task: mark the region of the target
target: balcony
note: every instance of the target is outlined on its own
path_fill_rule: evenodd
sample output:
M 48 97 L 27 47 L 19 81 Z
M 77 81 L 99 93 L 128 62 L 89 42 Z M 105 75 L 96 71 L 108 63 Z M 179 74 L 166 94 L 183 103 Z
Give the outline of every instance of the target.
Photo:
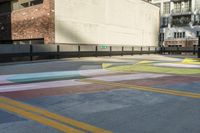
M 184 26 L 188 26 L 191 21 L 191 15 L 184 15 L 180 16 L 173 16 L 172 19 L 172 23 L 171 21 L 172 26 L 176 26 L 179 27 Z
M 183 9 L 180 9 L 176 10 L 178 9 L 173 9 L 171 12 L 172 16 L 176 16 L 185 15 L 192 15 L 192 13 L 191 8 L 187 8 Z

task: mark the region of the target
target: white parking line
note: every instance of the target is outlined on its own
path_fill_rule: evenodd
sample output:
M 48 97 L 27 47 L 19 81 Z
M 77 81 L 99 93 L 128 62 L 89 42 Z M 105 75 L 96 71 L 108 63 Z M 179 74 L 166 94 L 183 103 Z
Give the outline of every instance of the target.
M 73 86 L 86 85 L 91 83 L 89 83 L 76 81 L 74 80 L 61 80 L 63 81 L 58 81 L 44 82 L 36 83 L 20 84 L 12 85 L 0 86 L 0 92 L 11 92 L 16 91 L 31 90 L 40 89 L 51 88 L 62 87 Z
M 145 79 L 152 78 L 156 78 L 169 76 L 171 75 L 163 74 L 159 74 L 143 73 L 139 73 L 137 74 L 133 74 L 119 75 L 107 76 L 103 76 L 91 78 L 88 79 L 98 80 L 105 81 L 119 81 L 130 80 Z

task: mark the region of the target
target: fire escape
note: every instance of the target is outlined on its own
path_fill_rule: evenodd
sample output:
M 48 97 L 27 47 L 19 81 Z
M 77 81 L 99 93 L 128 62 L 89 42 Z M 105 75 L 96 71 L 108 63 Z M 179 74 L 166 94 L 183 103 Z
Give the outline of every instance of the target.
M 180 26 L 189 26 L 189 25 L 192 21 L 192 11 L 191 0 L 172 0 L 172 1 L 174 4 L 174 8 L 171 13 L 172 17 L 172 19 L 171 23 L 172 27 L 175 26 L 179 27 Z

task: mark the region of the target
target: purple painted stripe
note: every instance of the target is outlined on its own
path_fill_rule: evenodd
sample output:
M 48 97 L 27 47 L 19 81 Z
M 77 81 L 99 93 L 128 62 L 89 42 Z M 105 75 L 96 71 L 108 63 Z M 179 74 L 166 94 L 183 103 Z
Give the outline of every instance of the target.
M 11 85 L 16 85 L 21 83 L 0 83 L 0 86 L 4 86 Z

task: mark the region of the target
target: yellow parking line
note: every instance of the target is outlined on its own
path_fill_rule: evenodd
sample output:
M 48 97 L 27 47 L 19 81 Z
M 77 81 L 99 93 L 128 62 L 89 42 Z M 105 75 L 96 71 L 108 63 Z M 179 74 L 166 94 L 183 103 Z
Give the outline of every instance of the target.
M 120 83 L 109 82 L 97 80 L 85 79 L 83 79 L 80 81 L 94 83 L 103 85 L 107 85 L 116 87 L 120 87 L 130 89 L 144 91 L 153 92 L 165 94 L 180 96 L 188 97 L 193 98 L 198 98 L 199 100 L 200 96 L 200 93 L 195 93 L 184 91 L 171 90 L 167 89 L 163 89 L 148 87 L 133 85 L 124 84 Z
M 44 109 L 43 109 L 33 106 L 19 102 L 15 100 L 13 100 L 9 98 L 4 97 L 0 97 L 0 102 L 2 102 L 16 107 L 21 108 L 28 111 L 32 111 L 31 112 L 39 114 L 52 119 L 65 123 L 78 128 L 94 133 L 111 133 L 113 132 L 109 131 L 93 126 L 86 123 L 81 122 L 74 120 L 73 119 L 62 116 L 48 111 Z
M 85 132 L 81 131 L 78 130 L 65 125 L 52 120 L 33 113 L 28 112 L 18 108 L 8 105 L 4 104 L 5 103 L 0 103 L 0 109 L 6 110 L 13 113 L 17 114 L 21 116 L 35 121 L 40 123 L 54 128 L 64 132 L 67 133 L 83 133 Z

